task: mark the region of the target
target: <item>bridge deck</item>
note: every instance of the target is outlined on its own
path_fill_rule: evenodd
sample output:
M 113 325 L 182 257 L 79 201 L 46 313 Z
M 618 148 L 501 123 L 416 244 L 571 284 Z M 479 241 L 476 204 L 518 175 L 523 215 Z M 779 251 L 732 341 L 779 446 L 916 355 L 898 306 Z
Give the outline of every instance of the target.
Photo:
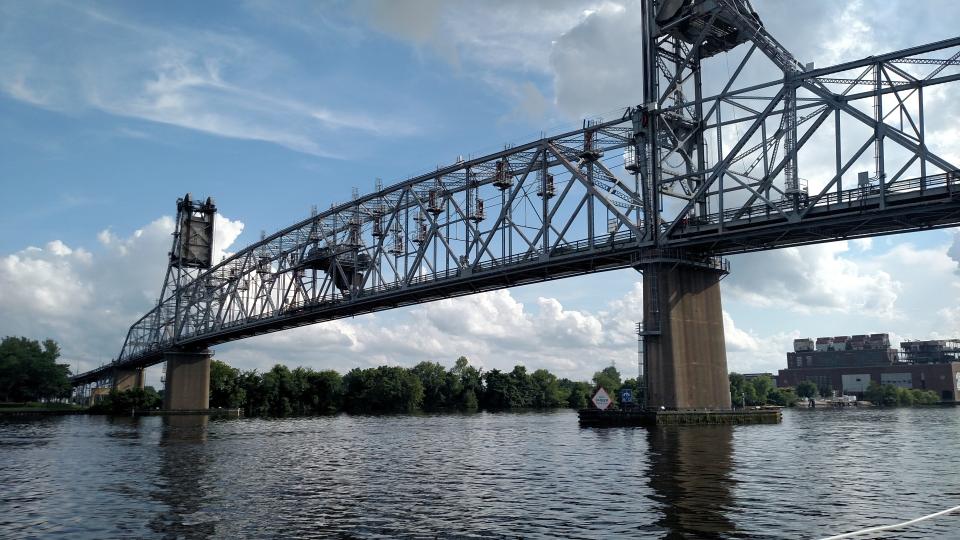
M 891 184 L 885 193 L 869 188 L 858 188 L 831 193 L 814 200 L 817 204 L 795 208 L 789 200 L 775 205 L 757 205 L 737 218 L 735 210 L 706 216 L 697 223 L 687 223 L 670 238 L 669 246 L 712 256 L 735 254 L 832 241 L 838 239 L 873 236 L 960 225 L 960 174 L 954 173 L 904 180 Z M 264 317 L 252 317 L 220 326 L 212 330 L 187 336 L 176 344 L 177 349 L 199 349 L 239 339 L 321 322 L 447 298 L 601 271 L 626 268 L 638 265 L 658 244 L 651 238 L 637 239 L 631 232 L 619 232 L 563 245 L 546 255 L 536 251 L 482 263 L 471 269 L 455 269 L 417 276 L 408 283 L 389 283 L 363 289 L 360 295 L 324 302 L 296 303 Z M 72 378 L 75 385 L 98 381 L 109 376 L 115 368 L 144 367 L 163 362 L 163 352 L 173 347 L 157 347 L 138 355 Z

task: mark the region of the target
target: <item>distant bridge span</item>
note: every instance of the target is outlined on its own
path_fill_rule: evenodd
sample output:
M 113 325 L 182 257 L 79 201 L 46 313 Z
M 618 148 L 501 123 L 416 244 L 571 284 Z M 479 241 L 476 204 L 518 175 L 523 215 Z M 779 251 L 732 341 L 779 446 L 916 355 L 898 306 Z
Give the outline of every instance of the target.
M 958 107 L 948 100 L 929 100 L 929 88 L 960 80 L 960 37 L 826 68 L 800 65 L 765 29 L 746 1 L 684 2 L 650 0 L 644 3 L 643 105 L 626 109 L 618 119 L 585 121 L 582 128 L 455 163 L 387 187 L 331 207 L 261 240 L 219 262 L 212 260 L 214 202 L 181 198 L 168 269 L 158 304 L 131 327 L 117 360 L 71 379 L 76 386 L 117 379 L 118 375 L 166 361 L 170 378 L 170 354 L 200 354 L 210 346 L 265 333 L 449 297 L 631 266 L 644 272 L 643 340 L 651 379 L 650 398 L 670 407 L 729 407 L 717 278 L 729 269 L 722 256 L 837 240 L 960 225 L 960 169 L 928 146 L 929 117 L 939 123 Z M 702 77 L 713 56 L 723 53 L 739 64 L 731 76 L 716 78 L 711 91 Z M 678 357 L 682 348 L 710 361 L 707 380 L 693 382 L 694 365 Z M 691 394 L 710 385 L 708 403 Z M 691 336 L 697 332 L 710 334 L 708 341 Z M 775 80 L 755 84 L 761 75 Z

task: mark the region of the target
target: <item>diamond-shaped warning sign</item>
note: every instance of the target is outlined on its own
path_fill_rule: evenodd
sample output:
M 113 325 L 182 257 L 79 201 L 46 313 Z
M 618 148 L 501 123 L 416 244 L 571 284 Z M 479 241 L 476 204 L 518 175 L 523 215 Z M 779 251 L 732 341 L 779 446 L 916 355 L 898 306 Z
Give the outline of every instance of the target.
M 608 393 L 604 388 L 600 387 L 597 391 L 592 398 L 592 401 L 597 408 L 601 410 L 605 410 L 607 408 L 611 405 L 612 401 Z

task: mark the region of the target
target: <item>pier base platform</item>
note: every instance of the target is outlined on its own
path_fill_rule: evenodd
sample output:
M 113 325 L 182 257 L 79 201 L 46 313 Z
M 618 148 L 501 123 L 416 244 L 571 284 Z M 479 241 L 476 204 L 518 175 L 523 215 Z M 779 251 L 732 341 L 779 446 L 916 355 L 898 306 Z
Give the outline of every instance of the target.
M 764 409 L 681 411 L 657 410 L 611 410 L 583 409 L 579 410 L 579 422 L 581 426 L 589 427 L 678 425 L 731 424 L 776 424 L 782 422 L 782 414 L 780 408 L 766 408 Z

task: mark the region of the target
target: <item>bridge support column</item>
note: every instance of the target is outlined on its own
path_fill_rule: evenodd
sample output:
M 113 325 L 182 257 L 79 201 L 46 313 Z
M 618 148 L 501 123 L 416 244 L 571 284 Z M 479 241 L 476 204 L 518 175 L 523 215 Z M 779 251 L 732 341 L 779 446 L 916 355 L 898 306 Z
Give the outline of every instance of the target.
M 144 389 L 145 385 L 144 372 L 144 368 L 130 368 L 128 369 L 115 369 L 113 379 L 113 389 L 120 391 L 125 391 L 135 389 Z
M 204 410 L 209 408 L 210 369 L 213 352 L 209 350 L 201 351 L 172 351 L 164 354 L 166 365 L 165 384 L 163 409 L 168 410 Z
M 674 261 L 645 263 L 639 267 L 644 276 L 644 324 L 642 332 L 648 407 L 680 410 L 699 409 L 727 410 L 731 408 L 719 281 L 726 270 Z

